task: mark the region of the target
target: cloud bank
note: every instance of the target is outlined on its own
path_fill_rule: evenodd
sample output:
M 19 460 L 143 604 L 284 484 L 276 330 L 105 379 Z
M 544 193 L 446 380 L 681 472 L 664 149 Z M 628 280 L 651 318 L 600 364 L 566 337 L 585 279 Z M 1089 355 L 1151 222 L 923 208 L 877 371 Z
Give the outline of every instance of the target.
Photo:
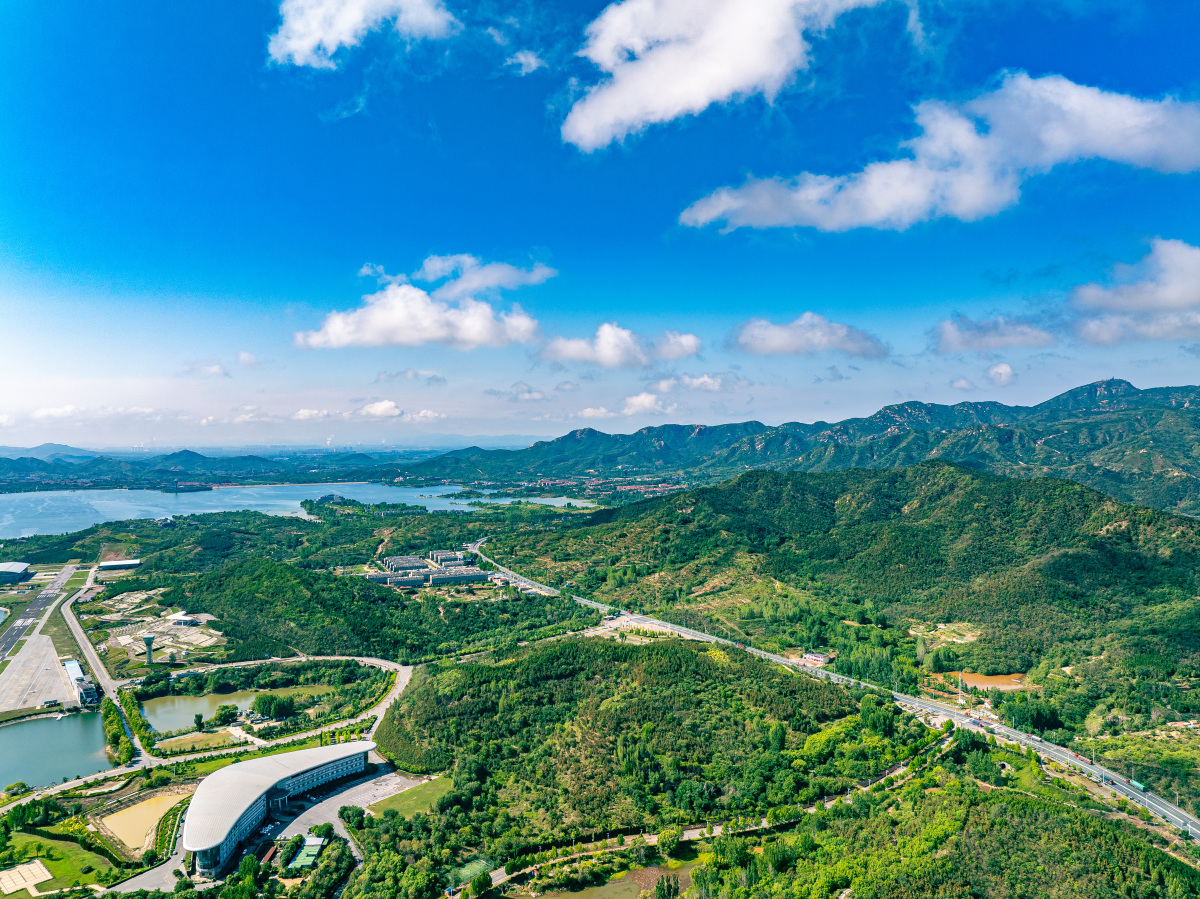
M 804 33 L 825 30 L 846 10 L 877 5 L 882 0 L 623 0 L 607 7 L 587 28 L 587 40 L 580 53 L 608 76 L 574 104 L 562 126 L 563 139 L 588 152 L 657 124 L 702 111 L 714 103 L 760 94 L 772 100 L 797 71 L 808 67 L 810 47 Z
M 749 179 L 743 186 L 721 188 L 685 210 L 679 218 L 682 224 L 698 227 L 720 222 L 725 228 L 808 227 L 835 232 L 862 227 L 902 230 L 919 222 L 946 217 L 972 222 L 1017 204 L 1024 180 L 1059 165 L 1087 159 L 1101 159 L 1167 173 L 1189 172 L 1200 168 L 1200 104 L 1173 99 L 1147 100 L 1081 85 L 1057 75 L 1035 78 L 1018 71 L 1004 76 L 999 87 L 960 104 L 929 99 L 914 108 L 921 134 L 902 145 L 908 157 L 869 164 L 859 173 L 837 176 L 803 173 L 793 178 Z
M 877 359 L 888 355 L 887 347 L 876 337 L 860 329 L 844 324 L 833 322 L 814 312 L 805 312 L 791 323 L 776 324 L 763 319 L 750 319 L 736 336 L 736 344 L 745 351 L 757 355 L 810 355 L 827 351 L 833 351 L 860 358 Z
M 1072 301 L 1081 315 L 1075 326 L 1077 335 L 1086 342 L 1099 345 L 1110 345 L 1130 340 L 1151 340 L 1188 338 L 1200 335 L 1200 248 L 1178 240 L 1156 238 L 1151 243 L 1151 252 L 1134 266 L 1118 265 L 1114 270 L 1112 284 L 1108 286 L 1092 283 L 1077 287 L 1072 294 Z
M 353 311 L 329 313 L 318 330 L 294 334 L 296 345 L 309 348 L 336 348 L 352 346 L 415 346 L 438 343 L 461 350 L 528 342 L 537 335 L 538 323 L 515 304 L 507 311 L 499 311 L 489 302 L 476 298 L 481 294 L 490 295 L 504 289 L 541 283 L 557 273 L 540 263 L 525 271 L 505 263 L 482 263 L 472 255 L 430 256 L 412 277 L 418 281 L 443 283 L 430 292 L 400 278 L 383 276 L 382 289 L 363 298 L 363 305 Z
M 608 368 L 639 368 L 647 366 L 655 359 L 674 360 L 694 355 L 701 349 L 701 339 L 696 335 L 669 330 L 652 342 L 630 330 L 611 322 L 600 325 L 593 338 L 576 338 L 554 337 L 543 347 L 542 356 L 552 361 L 585 363 Z
M 390 21 L 399 35 L 406 39 L 441 38 L 450 35 L 458 23 L 439 0 L 283 0 L 280 6 L 281 24 L 270 39 L 267 51 L 275 63 L 329 69 L 337 68 L 332 58 L 340 48 L 357 46 L 367 34 Z

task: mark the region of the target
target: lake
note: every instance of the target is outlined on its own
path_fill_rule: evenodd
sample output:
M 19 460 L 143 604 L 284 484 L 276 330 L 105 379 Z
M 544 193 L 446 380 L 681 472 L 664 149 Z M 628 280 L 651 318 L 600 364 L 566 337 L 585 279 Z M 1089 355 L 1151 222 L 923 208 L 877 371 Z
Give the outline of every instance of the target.
M 194 724 L 194 716 L 198 713 L 210 720 L 220 705 L 236 705 L 240 711 L 248 710 L 256 696 L 268 693 L 275 695 L 309 695 L 332 692 L 334 688 L 328 686 L 304 685 L 300 686 L 256 691 L 239 691 L 221 694 L 215 693 L 202 696 L 178 695 L 161 696 L 147 700 L 142 704 L 143 714 L 154 729 L 160 732 L 174 731 Z
M 216 512 L 248 510 L 277 515 L 302 515 L 301 501 L 336 494 L 365 503 L 404 503 L 423 506 L 431 511 L 468 511 L 471 500 L 452 500 L 447 497 L 463 488 L 455 485 L 441 485 L 429 487 L 400 487 L 371 483 L 327 483 L 321 484 L 230 487 L 191 493 L 166 493 L 149 490 L 71 490 L 0 494 L 0 539 L 45 534 L 72 533 L 103 522 L 137 519 L 153 519 Z M 582 501 L 558 497 L 527 500 L 561 507 L 569 502 L 585 505 Z M 474 501 L 502 503 L 513 502 L 512 498 L 498 497 Z
M 0 787 L 20 781 L 33 786 L 47 786 L 61 782 L 64 777 L 72 778 L 91 774 L 112 768 L 106 755 L 101 717 L 96 711 L 66 716 L 62 719 L 42 718 L 0 726 Z

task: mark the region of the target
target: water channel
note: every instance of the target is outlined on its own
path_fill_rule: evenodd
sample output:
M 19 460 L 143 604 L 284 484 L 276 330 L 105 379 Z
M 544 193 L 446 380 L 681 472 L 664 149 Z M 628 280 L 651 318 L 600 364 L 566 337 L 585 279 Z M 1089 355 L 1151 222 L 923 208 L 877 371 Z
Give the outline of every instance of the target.
M 278 515 L 303 515 L 300 501 L 335 494 L 366 503 L 401 503 L 423 506 L 430 511 L 470 511 L 469 502 L 509 503 L 515 500 L 507 497 L 488 497 L 477 499 L 451 499 L 448 495 L 462 490 L 460 486 L 400 487 L 365 482 L 233 487 L 190 493 L 167 493 L 151 490 L 66 490 L 0 494 L 0 539 L 45 534 L 62 534 L 81 530 L 103 522 L 246 510 Z M 557 497 L 553 498 L 530 498 L 526 501 L 562 506 L 569 502 L 587 506 L 583 501 Z
M 16 782 L 23 782 L 30 785 L 47 786 L 78 775 L 83 776 L 112 768 L 105 751 L 103 728 L 99 712 L 68 715 L 60 719 L 42 718 L 0 726 L 0 788 Z

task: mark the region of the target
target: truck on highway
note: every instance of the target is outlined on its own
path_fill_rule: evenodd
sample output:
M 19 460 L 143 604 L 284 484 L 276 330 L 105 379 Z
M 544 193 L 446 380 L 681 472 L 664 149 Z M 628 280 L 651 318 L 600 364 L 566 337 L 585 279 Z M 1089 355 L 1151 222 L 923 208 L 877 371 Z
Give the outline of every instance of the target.
M 1139 782 L 1135 780 L 1129 780 L 1128 783 L 1133 787 L 1138 790 L 1142 792 L 1147 792 L 1147 787 Z

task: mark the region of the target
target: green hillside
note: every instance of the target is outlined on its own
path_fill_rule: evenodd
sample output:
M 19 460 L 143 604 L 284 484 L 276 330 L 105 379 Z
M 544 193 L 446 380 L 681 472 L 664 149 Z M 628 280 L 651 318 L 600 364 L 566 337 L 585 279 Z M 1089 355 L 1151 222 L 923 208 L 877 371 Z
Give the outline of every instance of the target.
M 517 604 L 411 597 L 356 577 L 340 577 L 261 559 L 237 563 L 194 579 L 165 593 L 162 602 L 216 615 L 217 625 L 230 642 L 230 660 L 290 655 L 296 652 L 318 655 L 363 655 L 410 662 L 475 648 L 486 648 L 521 639 L 538 639 L 566 629 L 584 628 L 594 616 L 576 604 L 554 598 L 536 597 Z
M 720 591 L 721 582 L 735 575 L 785 584 L 797 605 L 805 595 L 894 618 L 909 616 L 925 621 L 966 621 L 983 631 L 973 650 L 978 656 L 997 655 L 1000 668 L 1027 667 L 1048 650 L 1112 635 L 1112 646 L 1164 652 L 1189 665 L 1199 664 L 1200 636 L 1194 630 L 1200 543 L 1200 525 L 1191 519 L 1122 504 L 1065 480 L 1008 480 L 937 461 L 899 470 L 804 474 L 750 472 L 731 482 L 595 514 L 587 526 L 565 527 L 545 534 L 503 538 L 494 545 L 501 560 L 557 583 L 571 581 L 598 598 L 622 596 L 633 584 L 642 604 L 684 608 Z
M 715 482 L 757 467 L 788 471 L 834 471 L 852 468 L 897 468 L 936 458 L 994 473 L 1023 478 L 1055 476 L 1085 484 L 1124 501 L 1189 513 L 1200 511 L 1200 386 L 1139 390 L 1124 380 L 1110 380 L 1080 387 L 1031 408 L 991 403 L 962 403 L 950 406 L 912 402 L 887 407 L 871 416 L 834 423 L 787 423 L 773 428 L 758 422 L 713 426 L 662 425 L 627 435 L 609 435 L 587 428 L 517 451 L 460 450 L 411 467 L 411 473 L 467 480 L 581 476 L 590 473 L 605 475 L 676 474 L 703 482 Z
M 402 769 L 441 770 L 467 754 L 495 795 L 481 801 L 527 808 L 525 816 L 498 826 L 502 844 L 510 849 L 554 835 L 638 826 L 656 828 L 675 822 L 755 812 L 838 794 L 859 781 L 880 775 L 928 735 L 924 725 L 891 705 L 813 678 L 799 677 L 742 652 L 679 641 L 634 647 L 602 639 L 532 646 L 494 664 L 446 665 L 409 689 L 389 713 L 376 737 L 382 750 Z M 859 704 L 866 703 L 868 727 L 860 726 Z

